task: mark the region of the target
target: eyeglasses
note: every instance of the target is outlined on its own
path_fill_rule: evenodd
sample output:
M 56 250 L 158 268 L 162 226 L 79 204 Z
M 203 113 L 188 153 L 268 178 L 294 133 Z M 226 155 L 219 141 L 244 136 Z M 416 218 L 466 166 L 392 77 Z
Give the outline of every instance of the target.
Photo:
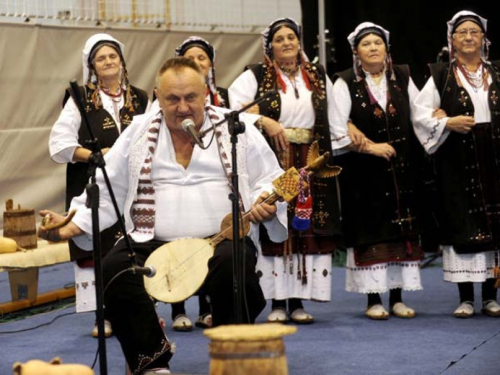
M 478 37 L 481 33 L 482 35 L 482 31 L 478 29 L 462 29 L 456 31 L 455 34 L 461 39 L 465 38 L 467 35 L 468 34 L 470 33 L 471 37 Z

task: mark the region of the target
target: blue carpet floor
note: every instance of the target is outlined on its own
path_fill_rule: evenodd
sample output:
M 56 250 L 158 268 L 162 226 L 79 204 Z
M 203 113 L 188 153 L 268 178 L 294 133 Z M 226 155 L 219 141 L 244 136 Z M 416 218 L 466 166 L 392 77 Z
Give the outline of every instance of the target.
M 482 315 L 480 309 L 479 296 L 476 302 L 476 314 L 473 318 L 461 320 L 453 317 L 452 313 L 458 304 L 458 293 L 456 285 L 444 282 L 440 265 L 437 261 L 433 266 L 422 269 L 423 291 L 403 293 L 404 302 L 416 309 L 418 315 L 415 319 L 407 320 L 392 317 L 386 321 L 372 321 L 365 318 L 363 314 L 366 302 L 365 296 L 344 292 L 345 268 L 333 266 L 333 282 L 332 301 L 328 303 L 306 302 L 304 307 L 314 315 L 316 321 L 313 325 L 298 326 L 297 333 L 284 337 L 289 375 L 384 374 L 426 375 L 430 374 L 461 375 L 471 374 L 500 375 L 500 320 Z M 4 322 L 0 324 L 0 375 L 12 374 L 12 364 L 17 361 L 40 359 L 46 361 L 58 356 L 66 363 L 79 363 L 92 366 L 98 349 L 98 341 L 89 335 L 95 319 L 95 313 L 76 314 L 74 304 L 69 300 L 61 302 L 59 308 L 52 306 L 50 311 L 37 310 L 36 314 L 29 315 L 29 311 L 15 320 L 8 320 L 13 314 L 1 317 Z M 158 307 L 160 315 L 167 320 L 167 336 L 177 344 L 177 351 L 171 362 L 172 372 L 180 374 L 209 374 L 208 339 L 200 328 L 184 334 L 170 330 L 170 306 L 160 303 Z M 69 263 L 40 269 L 39 282 L 39 293 L 61 288 L 74 282 L 73 267 Z M 107 374 L 112 375 L 125 375 L 125 363 L 117 340 L 113 337 L 106 340 Z M 1 272 L 0 277 L 0 303 L 10 301 L 10 291 L 7 272 Z M 188 314 L 194 321 L 197 311 L 197 298 L 190 298 L 186 304 Z M 270 308 L 269 304 L 256 323 L 263 323 Z M 101 373 L 98 359 L 94 370 L 96 375 Z M 388 295 L 383 295 L 383 302 L 387 306 Z M 476 285 L 476 297 L 480 295 L 479 285 Z

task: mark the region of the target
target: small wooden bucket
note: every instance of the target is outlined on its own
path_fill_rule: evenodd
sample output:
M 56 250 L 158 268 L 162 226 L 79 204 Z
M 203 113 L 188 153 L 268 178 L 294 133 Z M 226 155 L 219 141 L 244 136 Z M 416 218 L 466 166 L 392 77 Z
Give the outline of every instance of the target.
M 288 375 L 288 371 L 284 345 L 282 337 L 296 332 L 297 328 L 276 323 L 268 323 L 252 325 L 227 325 L 205 330 L 204 334 L 212 340 L 209 347 L 210 361 L 210 375 L 256 375 Z
M 20 247 L 27 249 L 33 249 L 37 248 L 37 240 L 36 225 L 34 209 L 21 209 L 20 205 L 18 205 L 18 209 L 14 209 L 12 199 L 8 199 L 6 202 L 6 211 L 4 211 L 4 221 L 3 236 L 14 239 Z

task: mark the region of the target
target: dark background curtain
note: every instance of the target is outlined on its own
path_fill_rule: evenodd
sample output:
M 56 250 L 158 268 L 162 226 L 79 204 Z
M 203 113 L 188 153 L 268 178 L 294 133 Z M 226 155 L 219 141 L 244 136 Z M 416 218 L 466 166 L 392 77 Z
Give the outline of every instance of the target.
M 345 1 L 325 0 L 325 28 L 329 30 L 327 37 L 331 42 L 326 44 L 327 54 L 327 69 L 330 77 L 336 72 L 352 67 L 352 54 L 346 37 L 353 31 L 358 24 L 367 21 L 373 22 L 387 29 L 390 33 L 390 50 L 394 64 L 409 64 L 412 77 L 417 87 L 421 88 L 428 77 L 427 68 L 428 63 L 436 62 L 437 57 L 442 48 L 447 45 L 446 34 L 446 22 L 452 18 L 455 13 L 461 10 L 470 10 L 487 19 L 488 23 L 487 36 L 492 43 L 490 47 L 490 60 L 496 60 L 500 54 L 500 20 L 493 16 L 498 14 L 494 9 L 494 3 L 464 1 L 460 0 L 452 1 L 421 1 L 417 0 L 411 1 Z M 311 60 L 318 55 L 318 0 L 301 0 L 303 17 L 302 21 L 305 52 Z

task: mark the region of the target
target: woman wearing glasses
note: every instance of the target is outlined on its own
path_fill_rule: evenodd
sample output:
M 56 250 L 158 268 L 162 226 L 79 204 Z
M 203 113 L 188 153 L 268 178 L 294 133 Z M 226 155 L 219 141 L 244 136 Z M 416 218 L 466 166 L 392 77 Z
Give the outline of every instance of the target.
M 440 242 L 443 252 L 443 262 L 444 280 L 458 284 L 460 304 L 453 314 L 458 318 L 468 318 L 474 316 L 474 281 L 482 284 L 482 312 L 489 316 L 500 317 L 500 306 L 496 301 L 495 282 L 500 282 L 498 270 L 500 237 L 500 123 L 500 103 L 498 96 L 500 89 L 500 64 L 487 61 L 490 42 L 486 36 L 487 20 L 470 11 L 460 11 L 447 24 L 447 35 L 450 54 L 450 63 L 430 64 L 431 76 L 415 101 L 416 110 L 414 125 L 417 136 L 427 152 L 432 155 L 436 173 L 438 206 L 436 212 L 440 230 Z M 446 116 L 439 119 L 432 117 L 438 107 L 446 112 Z

